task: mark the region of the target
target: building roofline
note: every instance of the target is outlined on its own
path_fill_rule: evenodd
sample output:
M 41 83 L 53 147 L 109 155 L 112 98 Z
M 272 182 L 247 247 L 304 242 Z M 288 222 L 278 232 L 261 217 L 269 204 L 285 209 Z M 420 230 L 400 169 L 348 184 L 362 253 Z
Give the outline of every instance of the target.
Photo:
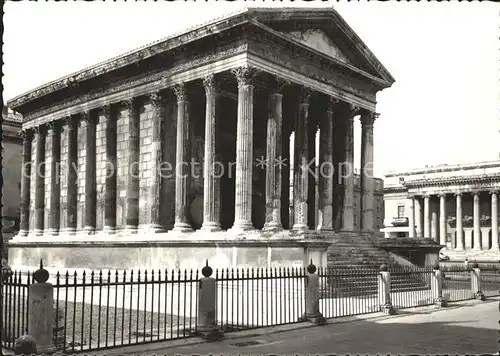
M 437 173 L 458 171 L 478 169 L 484 169 L 489 168 L 500 167 L 500 160 L 493 161 L 487 161 L 471 163 L 463 164 L 457 164 L 449 165 L 445 164 L 427 167 L 421 168 L 417 168 L 405 171 L 390 171 L 385 174 L 384 177 L 387 178 L 404 176 L 422 174 Z

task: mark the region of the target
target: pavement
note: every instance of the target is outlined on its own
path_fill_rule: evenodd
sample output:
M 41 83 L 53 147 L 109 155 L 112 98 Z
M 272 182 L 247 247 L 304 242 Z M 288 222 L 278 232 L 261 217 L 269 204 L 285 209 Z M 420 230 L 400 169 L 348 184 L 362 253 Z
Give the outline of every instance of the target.
M 108 350 L 101 354 L 112 355 L 153 355 L 210 354 L 215 355 L 310 354 L 468 354 L 496 354 L 499 350 L 499 297 L 483 301 L 469 301 L 458 303 L 446 308 L 425 307 L 401 310 L 394 316 L 387 316 L 380 313 L 328 320 L 328 325 L 311 327 L 311 324 L 305 323 L 226 334 L 224 340 L 216 342 L 205 342 L 195 338 L 160 343 L 141 345 L 120 349 Z

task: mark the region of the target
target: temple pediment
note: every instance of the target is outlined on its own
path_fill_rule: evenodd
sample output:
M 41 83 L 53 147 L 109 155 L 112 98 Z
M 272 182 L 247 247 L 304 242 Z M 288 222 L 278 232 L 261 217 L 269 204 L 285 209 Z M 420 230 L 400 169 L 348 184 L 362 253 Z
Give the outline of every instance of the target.
M 353 65 L 353 63 L 324 31 L 317 29 L 310 29 L 302 31 L 294 31 L 283 33 L 291 37 L 295 40 L 303 44 L 328 56 L 336 59 L 342 62 Z

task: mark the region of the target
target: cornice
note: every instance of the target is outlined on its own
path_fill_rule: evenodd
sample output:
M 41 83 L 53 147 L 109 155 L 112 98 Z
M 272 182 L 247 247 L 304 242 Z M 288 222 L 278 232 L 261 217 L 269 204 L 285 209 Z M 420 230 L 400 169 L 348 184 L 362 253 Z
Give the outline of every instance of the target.
M 446 165 L 430 167 L 425 168 L 406 171 L 396 172 L 387 172 L 385 175 L 386 178 L 395 177 L 405 177 L 415 175 L 431 174 L 435 173 L 454 172 L 465 171 L 470 170 L 481 169 L 496 168 L 496 167 L 500 168 L 500 160 L 493 161 L 479 162 L 470 164 L 456 165 Z
M 404 182 L 403 185 L 408 188 L 428 187 L 431 186 L 442 187 L 446 186 L 455 185 L 458 183 L 463 184 L 474 184 L 488 182 L 500 182 L 500 174 L 483 174 L 485 175 L 469 176 L 443 177 L 436 178 L 432 179 L 422 179 Z

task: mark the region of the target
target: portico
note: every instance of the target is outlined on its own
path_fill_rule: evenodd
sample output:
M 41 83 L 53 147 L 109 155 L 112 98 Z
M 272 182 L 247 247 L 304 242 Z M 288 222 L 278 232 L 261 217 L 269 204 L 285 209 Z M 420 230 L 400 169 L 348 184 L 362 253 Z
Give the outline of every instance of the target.
M 302 249 L 319 238 L 321 233 L 353 232 L 354 149 L 353 120 L 359 117 L 362 124 L 362 164 L 367 169 L 361 169 L 362 205 L 361 229 L 373 233 L 373 129 L 375 122 L 375 94 L 395 81 L 334 10 L 314 9 L 273 10 L 265 9 L 249 9 L 71 75 L 11 100 L 8 105 L 23 115 L 23 176 L 21 190 L 21 231 L 10 245 L 17 264 L 29 265 L 44 252 L 33 248 L 43 245 L 61 249 L 63 245 L 84 246 L 119 246 L 129 242 L 184 243 L 255 240 L 261 245 L 269 240 L 286 242 Z M 325 174 L 312 178 L 308 167 L 315 148 L 308 135 L 310 131 L 321 136 L 320 166 L 328 167 Z M 289 185 L 287 171 L 293 158 L 293 197 L 283 193 Z M 310 187 L 319 183 L 319 212 L 314 211 L 315 196 L 309 194 Z M 290 135 L 294 131 L 294 157 L 290 157 Z M 334 37 L 346 32 L 345 42 L 337 43 Z M 293 200 L 294 214 L 290 220 L 289 200 Z M 320 225 L 311 227 L 317 212 Z M 355 47 L 348 43 L 355 37 Z

